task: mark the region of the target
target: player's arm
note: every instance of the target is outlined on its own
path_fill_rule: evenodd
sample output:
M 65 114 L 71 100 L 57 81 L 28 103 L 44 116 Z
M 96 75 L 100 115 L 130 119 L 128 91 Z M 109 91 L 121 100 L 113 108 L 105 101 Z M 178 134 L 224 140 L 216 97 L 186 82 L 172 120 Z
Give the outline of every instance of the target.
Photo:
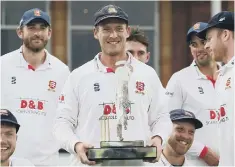
M 149 107 L 148 116 L 148 121 L 150 128 L 152 137 L 151 141 L 151 145 L 157 147 L 157 158 L 154 162 L 158 161 L 160 157 L 162 150 L 162 145 L 169 135 L 172 124 L 170 120 L 169 113 L 166 109 L 166 99 L 165 90 L 162 85 L 160 80 L 154 70 L 153 76 L 152 74 L 150 81 L 151 85 L 150 91 L 151 93 L 151 102 Z
M 65 84 L 60 97 L 59 100 L 58 108 L 57 109 L 57 113 L 55 121 L 53 128 L 53 132 L 55 137 L 59 142 L 64 149 L 71 153 L 75 153 L 75 152 L 74 148 L 76 143 L 80 141 L 79 140 L 74 131 L 76 128 L 78 124 L 78 117 L 79 111 L 78 106 L 79 100 L 77 87 L 76 86 L 76 79 L 73 74 L 75 74 L 72 72 L 69 76 Z
M 149 124 L 151 128 L 153 136 L 157 136 L 161 137 L 162 141 L 163 142 L 167 140 L 169 135 L 171 131 L 172 125 L 170 120 L 169 111 L 180 108 L 182 107 L 183 99 L 182 91 L 179 88 L 176 77 L 172 77 L 168 83 L 167 88 L 167 90 L 164 89 L 159 78 L 156 73 L 155 73 L 151 80 L 152 84 L 152 92 L 154 92 L 152 102 L 150 106 L 149 115 Z
M 167 131 L 167 129 L 169 130 L 169 127 L 171 127 L 171 123 L 169 115 L 169 113 L 167 110 L 167 97 L 165 93 L 166 92 L 162 85 L 162 84 L 159 78 L 155 72 L 154 74 L 151 78 L 151 89 L 152 97 L 150 107 L 149 105 L 148 117 L 150 129 L 152 133 L 152 137 L 157 136 L 161 137 L 162 141 L 162 142 L 168 137 L 169 133 L 169 131 Z
M 213 152 L 210 148 L 206 148 L 208 149 L 206 154 L 202 157 L 201 158 L 210 166 L 218 166 L 219 162 L 219 158 L 221 158 L 216 154 L 218 153 Z
M 181 86 L 180 77 L 178 74 L 179 73 L 174 73 L 168 82 L 166 88 L 167 102 L 167 106 L 168 112 L 169 112 L 175 109 L 181 109 L 185 100 L 185 96 Z
M 207 162 L 207 165 L 212 166 L 218 166 L 219 162 L 219 155 L 213 151 L 213 150 L 206 146 L 202 143 L 198 141 L 194 140 L 194 141 L 191 147 L 188 151 L 188 153 L 192 155 L 193 156 L 201 158 L 206 164 Z

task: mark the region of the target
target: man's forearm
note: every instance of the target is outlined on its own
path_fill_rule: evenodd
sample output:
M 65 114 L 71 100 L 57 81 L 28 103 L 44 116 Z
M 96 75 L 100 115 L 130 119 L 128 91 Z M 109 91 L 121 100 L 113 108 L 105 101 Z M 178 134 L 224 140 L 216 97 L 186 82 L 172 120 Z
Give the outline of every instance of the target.
M 206 154 L 201 157 L 201 159 L 205 160 L 203 161 L 205 162 L 210 166 L 218 166 L 219 162 L 219 156 L 209 148 L 207 148 L 207 150 Z

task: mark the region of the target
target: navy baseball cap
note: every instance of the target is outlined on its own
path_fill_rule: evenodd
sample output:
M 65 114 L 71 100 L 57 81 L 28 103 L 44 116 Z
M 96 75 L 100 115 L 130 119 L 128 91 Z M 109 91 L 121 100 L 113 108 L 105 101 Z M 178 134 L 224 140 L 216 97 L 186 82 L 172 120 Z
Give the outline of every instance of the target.
M 195 24 L 188 30 L 187 35 L 187 39 L 186 39 L 188 43 L 191 41 L 191 36 L 194 34 L 198 35 L 196 34 L 202 31 L 202 30 L 206 28 L 208 24 L 203 22 L 198 22 Z
M 95 13 L 94 18 L 95 16 L 95 21 L 94 25 L 96 26 L 102 21 L 109 18 L 118 18 L 124 20 L 128 25 L 128 16 L 120 7 L 113 5 L 108 5 L 106 6 L 105 6 L 100 9 Z
M 18 132 L 20 125 L 18 123 L 16 118 L 9 110 L 5 109 L 1 109 L 0 112 L 1 123 L 6 123 L 14 125 L 16 128 L 16 132 Z
M 191 112 L 181 109 L 175 109 L 177 110 L 172 110 L 170 113 L 170 118 L 172 122 L 177 121 L 188 121 L 194 123 L 195 127 L 195 129 L 198 129 L 202 127 L 203 125 L 201 121 L 197 119 L 196 119 L 195 115 Z
M 204 38 L 206 37 L 206 33 L 208 29 L 213 28 L 228 29 L 226 30 L 234 31 L 234 12 L 227 11 L 224 11 L 220 12 L 211 18 L 211 19 L 208 23 L 207 27 L 206 27 L 200 32 L 198 34 L 200 38 Z
M 23 26 L 27 25 L 27 24 L 36 19 L 42 20 L 48 24 L 49 26 L 50 24 L 50 19 L 49 15 L 45 12 L 37 8 L 33 8 L 35 9 L 31 9 L 25 12 L 22 17 L 20 23 L 20 27 Z

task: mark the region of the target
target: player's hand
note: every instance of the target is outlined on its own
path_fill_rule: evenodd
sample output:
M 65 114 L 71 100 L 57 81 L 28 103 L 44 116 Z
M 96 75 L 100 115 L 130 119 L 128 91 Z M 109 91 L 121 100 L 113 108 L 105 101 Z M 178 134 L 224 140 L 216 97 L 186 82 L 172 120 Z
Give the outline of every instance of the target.
M 87 156 L 86 154 L 89 148 L 93 148 L 93 146 L 89 144 L 81 142 L 77 142 L 79 143 L 76 143 L 75 148 L 76 154 L 77 152 L 78 157 L 83 164 L 91 165 L 95 165 L 96 164 L 95 161 L 89 161 Z
M 205 161 L 203 162 L 206 162 L 208 166 L 218 166 L 219 162 L 219 156 L 209 148 L 208 147 L 208 152 L 206 154 L 202 159 Z
M 158 162 L 158 161 L 160 158 L 162 151 L 162 138 L 159 136 L 155 136 L 151 139 L 150 146 L 155 146 L 157 149 L 157 156 L 155 160 L 151 161 L 151 163 L 153 163 Z

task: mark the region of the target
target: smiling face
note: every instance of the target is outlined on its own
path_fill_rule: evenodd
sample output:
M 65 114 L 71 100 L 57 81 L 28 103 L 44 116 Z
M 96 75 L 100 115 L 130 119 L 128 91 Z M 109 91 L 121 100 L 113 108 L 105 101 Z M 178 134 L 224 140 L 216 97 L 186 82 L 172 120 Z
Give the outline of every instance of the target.
M 169 144 L 175 152 L 175 153 L 179 155 L 183 155 L 188 151 L 192 144 L 194 139 L 195 127 L 192 123 L 186 122 L 177 121 L 173 123 L 173 130 L 169 138 L 168 142 Z
M 213 56 L 216 61 L 223 61 L 224 55 L 224 51 L 225 53 L 224 48 L 225 48 L 224 44 L 222 40 L 222 30 L 217 28 L 212 28 L 208 30 L 206 34 L 206 43 L 205 47 L 211 55 L 212 56 Z
M 18 36 L 22 39 L 24 45 L 30 50 L 34 52 L 39 52 L 43 49 L 44 49 L 48 42 L 51 36 L 51 30 L 47 23 L 46 24 L 43 20 L 39 20 L 35 19 L 27 24 L 27 25 L 18 29 L 17 32 Z
M 124 53 L 125 51 L 126 38 L 129 36 L 130 31 L 130 27 L 128 27 L 126 23 L 123 20 L 114 18 L 110 18 L 103 21 L 94 29 L 94 37 L 99 41 L 101 48 L 102 51 L 105 55 L 114 56 Z
M 2 164 L 9 160 L 9 157 L 13 154 L 15 150 L 17 137 L 16 132 L 16 127 L 13 125 L 9 124 L 1 123 L 1 136 L 0 140 L 1 144 L 1 162 Z
M 202 39 L 201 39 L 195 35 L 192 35 L 190 45 L 189 45 L 191 53 L 194 59 L 199 66 L 205 66 L 209 65 L 212 60 L 212 57 L 204 47 L 205 45 L 205 41 Z

